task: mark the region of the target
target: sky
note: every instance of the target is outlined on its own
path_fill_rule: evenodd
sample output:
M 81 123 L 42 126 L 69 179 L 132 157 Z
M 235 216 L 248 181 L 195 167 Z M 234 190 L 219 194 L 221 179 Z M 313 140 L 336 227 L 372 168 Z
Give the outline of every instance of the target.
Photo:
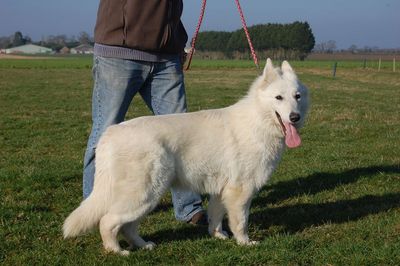
M 400 0 L 271 0 L 240 0 L 248 26 L 267 23 L 290 23 L 296 21 L 307 21 L 310 25 L 316 39 L 316 43 L 334 40 L 339 49 L 345 49 L 355 45 L 360 48 L 367 46 L 385 48 L 400 48 Z M 37 41 L 46 36 L 64 34 L 68 36 L 77 36 L 83 31 L 93 35 L 93 31 L 99 0 L 71 0 L 67 1 L 47 0 L 0 0 L 0 36 L 9 36 L 19 31 Z M 234 0 L 208 0 L 206 11 L 201 30 L 210 30 L 231 31 L 241 28 L 240 18 Z M 184 13 L 182 19 L 190 37 L 193 35 L 198 19 L 202 0 L 184 0 Z

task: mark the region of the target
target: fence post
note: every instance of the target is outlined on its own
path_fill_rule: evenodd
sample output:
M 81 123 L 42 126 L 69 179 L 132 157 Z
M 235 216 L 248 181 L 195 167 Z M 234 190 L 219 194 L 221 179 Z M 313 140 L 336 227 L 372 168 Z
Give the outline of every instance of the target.
M 366 65 L 367 59 L 364 59 L 363 62 L 363 69 L 366 69 Z
M 382 70 L 381 69 L 381 58 L 379 58 L 378 67 L 378 71 Z
M 338 62 L 334 62 L 332 69 L 332 75 L 334 79 L 336 77 L 337 63 Z
M 396 72 L 396 59 L 394 56 L 393 61 L 393 72 Z

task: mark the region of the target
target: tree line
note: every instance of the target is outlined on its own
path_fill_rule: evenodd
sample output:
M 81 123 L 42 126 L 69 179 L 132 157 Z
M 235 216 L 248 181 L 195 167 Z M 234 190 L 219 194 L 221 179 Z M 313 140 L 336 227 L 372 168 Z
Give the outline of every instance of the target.
M 298 59 L 302 60 L 313 50 L 315 43 L 315 38 L 308 22 L 297 22 L 287 24 L 262 24 L 253 26 L 248 28 L 254 47 L 260 57 L 268 57 L 279 60 L 286 59 Z M 222 56 L 228 58 L 235 58 L 239 59 L 250 58 L 250 53 L 244 30 L 240 29 L 232 32 L 216 31 L 207 31 L 199 33 L 196 45 L 196 49 L 202 57 L 214 57 Z
M 72 48 L 77 46 L 81 44 L 93 44 L 93 39 L 88 33 L 84 32 L 80 32 L 77 37 L 75 36 L 68 37 L 68 36 L 63 34 L 59 35 L 51 35 L 43 37 L 40 41 L 35 42 L 27 35 L 23 35 L 23 33 L 19 31 L 10 36 L 0 37 L 0 48 L 5 49 L 19 46 L 32 43 L 38 45 L 47 47 L 53 49 L 54 51 L 58 51 L 64 47 Z
M 375 54 L 379 53 L 388 54 L 392 54 L 399 53 L 400 51 L 400 47 L 398 48 L 381 48 L 377 46 L 370 46 L 358 47 L 358 46 L 354 44 L 350 45 L 347 49 L 338 49 L 335 40 L 327 40 L 329 41 L 324 41 L 319 43 L 314 46 L 313 52 L 318 53 L 326 54 L 343 53 L 350 53 L 355 54 L 359 53 L 366 54 Z

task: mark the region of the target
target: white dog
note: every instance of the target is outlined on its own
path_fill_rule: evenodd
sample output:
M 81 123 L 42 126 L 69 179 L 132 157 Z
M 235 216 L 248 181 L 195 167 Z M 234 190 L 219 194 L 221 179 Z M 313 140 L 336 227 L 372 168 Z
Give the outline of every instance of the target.
M 163 195 L 171 186 L 183 188 L 211 195 L 208 207 L 209 233 L 215 237 L 224 239 L 228 236 L 222 228 L 222 219 L 227 212 L 231 232 L 239 244 L 249 245 L 256 244 L 248 238 L 247 227 L 250 204 L 253 196 L 265 184 L 278 164 L 286 143 L 287 147 L 297 147 L 302 142 L 296 130 L 303 124 L 308 105 L 308 95 L 306 87 L 300 83 L 288 62 L 283 61 L 281 69 L 275 69 L 269 58 L 262 75 L 255 80 L 250 89 L 247 96 L 235 104 L 226 108 L 188 113 L 136 118 L 108 128 L 99 141 L 96 152 L 96 168 L 94 188 L 91 194 L 66 220 L 63 227 L 64 237 L 73 237 L 85 232 L 99 224 L 101 235 L 105 250 L 127 255 L 130 251 L 122 250 L 117 240 L 117 235 L 120 231 L 132 247 L 136 246 L 150 249 L 154 248 L 154 243 L 144 241 L 138 234 L 139 221 L 156 206 Z

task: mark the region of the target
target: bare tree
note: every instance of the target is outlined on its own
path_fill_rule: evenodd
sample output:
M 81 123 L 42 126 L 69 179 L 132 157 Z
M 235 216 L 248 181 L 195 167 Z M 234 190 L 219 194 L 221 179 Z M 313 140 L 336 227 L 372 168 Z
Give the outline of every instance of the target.
M 80 32 L 78 36 L 78 41 L 82 44 L 88 44 L 92 43 L 92 38 L 90 36 L 87 32 Z
M 348 52 L 349 51 L 352 53 L 357 53 L 358 49 L 359 48 L 355 45 L 353 44 L 348 48 Z
M 9 36 L 10 37 L 0 37 L 0 48 L 3 49 L 12 47 L 13 37 Z
M 337 48 L 336 43 L 337 42 L 333 40 L 329 40 L 326 44 L 326 49 L 327 53 L 333 53 Z
M 319 43 L 315 45 L 314 50 L 315 52 L 328 53 L 332 53 L 337 49 L 336 42 L 337 41 L 331 40 L 328 41 Z

